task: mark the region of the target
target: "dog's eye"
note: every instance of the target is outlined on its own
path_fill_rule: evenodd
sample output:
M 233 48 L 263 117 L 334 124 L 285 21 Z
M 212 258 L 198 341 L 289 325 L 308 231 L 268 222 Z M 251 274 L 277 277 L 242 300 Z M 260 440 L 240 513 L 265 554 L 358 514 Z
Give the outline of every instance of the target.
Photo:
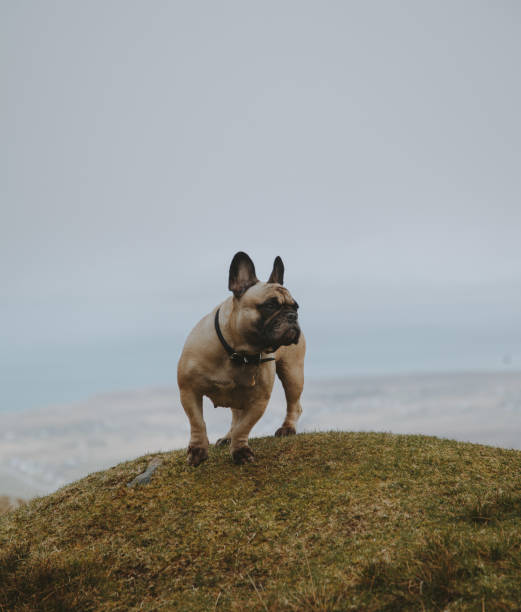
M 280 307 L 280 305 L 277 300 L 270 300 L 261 305 L 261 309 L 263 310 L 272 312 Z

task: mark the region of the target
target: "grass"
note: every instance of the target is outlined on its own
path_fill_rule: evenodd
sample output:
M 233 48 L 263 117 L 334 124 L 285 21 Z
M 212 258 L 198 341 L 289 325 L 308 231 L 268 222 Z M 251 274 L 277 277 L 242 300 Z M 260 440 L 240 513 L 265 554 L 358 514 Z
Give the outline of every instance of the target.
M 187 467 L 183 451 L 146 456 L 87 477 L 0 517 L 0 610 L 183 610 L 333 611 L 360 610 L 519 610 L 521 606 L 521 452 L 417 436 L 335 432 L 251 440 L 257 463 L 239 467 L 232 464 L 227 449 L 212 448 L 207 462 L 196 469 Z M 152 456 L 164 458 L 149 485 L 130 489 L 125 484 L 145 468 Z

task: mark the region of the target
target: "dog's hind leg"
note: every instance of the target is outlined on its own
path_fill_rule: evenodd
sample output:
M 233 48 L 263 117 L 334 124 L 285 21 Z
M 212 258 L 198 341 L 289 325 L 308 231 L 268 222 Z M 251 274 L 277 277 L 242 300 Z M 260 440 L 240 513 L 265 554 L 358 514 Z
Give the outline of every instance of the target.
M 227 434 L 221 438 L 216 441 L 216 446 L 224 446 L 230 444 L 232 435 L 232 431 L 234 427 L 238 421 L 239 417 L 239 411 L 236 409 L 231 409 L 232 413 L 232 420 L 230 428 Z
M 207 435 L 206 426 L 203 416 L 202 395 L 198 394 L 191 389 L 186 389 L 180 388 L 180 396 L 183 407 L 190 423 L 191 434 L 187 454 L 188 465 L 197 466 L 208 458 L 208 449 L 209 443 Z
M 277 360 L 276 365 L 276 371 L 285 391 L 287 406 L 286 416 L 281 427 L 275 432 L 275 436 L 286 436 L 295 434 L 298 420 L 302 412 L 302 408 L 300 400 L 304 385 L 304 371 L 305 341 L 302 335 L 297 345 L 293 345 L 281 348 L 280 356 Z
M 254 454 L 248 444 L 248 438 L 251 430 L 258 421 L 263 415 L 268 403 L 269 397 L 263 399 L 259 399 L 245 409 L 237 410 L 237 422 L 232 426 L 231 433 L 231 447 L 230 449 L 233 461 L 237 464 L 242 464 L 254 461 Z

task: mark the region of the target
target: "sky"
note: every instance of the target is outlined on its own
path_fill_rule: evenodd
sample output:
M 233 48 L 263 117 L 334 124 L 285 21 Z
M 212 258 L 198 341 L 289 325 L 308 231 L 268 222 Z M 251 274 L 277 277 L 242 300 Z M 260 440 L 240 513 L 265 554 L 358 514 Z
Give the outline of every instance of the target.
M 281 255 L 286 265 L 286 284 L 299 302 L 302 325 L 308 338 L 308 374 L 318 376 L 410 371 L 521 368 L 521 76 L 521 6 L 516 1 L 392 2 L 252 2 L 18 1 L 0 0 L 1 83 L 0 114 L 0 410 L 24 409 L 80 399 L 100 391 L 175 384 L 175 366 L 183 340 L 195 322 L 226 297 L 228 266 L 235 251 L 244 250 L 254 258 L 259 278 L 268 278 L 275 255 Z

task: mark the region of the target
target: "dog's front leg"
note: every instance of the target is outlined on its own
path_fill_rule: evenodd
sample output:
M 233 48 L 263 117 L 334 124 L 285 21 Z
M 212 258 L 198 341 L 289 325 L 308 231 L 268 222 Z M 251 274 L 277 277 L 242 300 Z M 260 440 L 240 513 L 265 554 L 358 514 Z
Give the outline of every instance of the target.
M 237 415 L 237 420 L 234 424 L 231 430 L 231 453 L 233 461 L 238 464 L 242 464 L 254 461 L 254 453 L 248 445 L 248 439 L 250 431 L 253 427 L 263 415 L 268 404 L 268 400 L 257 400 L 247 408 L 236 411 Z
M 197 393 L 191 389 L 186 389 L 180 388 L 180 394 L 181 402 L 190 423 L 191 434 L 187 454 L 187 460 L 189 465 L 197 466 L 202 462 L 208 458 L 208 449 L 209 443 L 207 435 L 206 426 L 203 418 L 202 395 Z
M 281 357 L 277 362 L 276 367 L 277 374 L 281 381 L 284 389 L 287 403 L 287 408 L 286 417 L 281 427 L 276 431 L 275 436 L 287 436 L 295 434 L 297 422 L 302 413 L 302 408 L 300 400 L 304 384 L 304 367 L 305 341 L 302 335 L 298 344 L 283 349 Z

